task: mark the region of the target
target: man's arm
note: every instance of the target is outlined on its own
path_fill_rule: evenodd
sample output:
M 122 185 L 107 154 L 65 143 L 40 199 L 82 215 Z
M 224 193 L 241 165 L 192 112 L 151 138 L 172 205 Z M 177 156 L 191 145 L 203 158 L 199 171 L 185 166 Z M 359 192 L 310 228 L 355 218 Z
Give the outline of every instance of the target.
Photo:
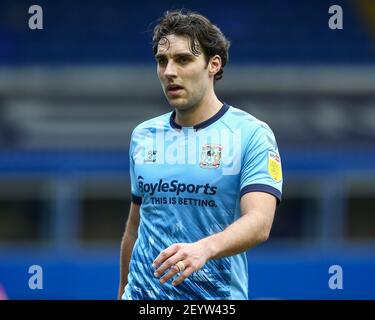
M 258 192 L 252 192 L 244 195 L 241 199 L 241 217 L 223 231 L 201 240 L 210 253 L 210 259 L 215 259 L 240 253 L 249 249 L 267 240 L 269 236 L 273 222 L 275 210 L 276 210 L 276 198 L 268 193 Z
M 121 299 L 126 285 L 129 271 L 129 265 L 132 252 L 135 242 L 138 236 L 139 215 L 140 206 L 132 202 L 130 208 L 128 219 L 125 230 L 122 240 L 121 244 L 120 257 L 120 280 L 118 294 L 118 299 Z
M 268 193 L 258 192 L 251 192 L 242 196 L 241 201 L 241 217 L 230 225 L 223 231 L 212 235 L 193 243 L 188 243 L 174 244 L 162 252 L 154 261 L 155 268 L 158 268 L 155 275 L 159 276 L 164 273 L 167 269 L 172 268 L 169 272 L 160 279 L 161 283 L 166 282 L 179 271 L 175 266 L 176 262 L 182 261 L 187 269 L 171 284 L 178 285 L 194 272 L 200 269 L 209 260 L 237 254 L 245 251 L 268 239 L 274 217 L 276 206 L 276 198 Z

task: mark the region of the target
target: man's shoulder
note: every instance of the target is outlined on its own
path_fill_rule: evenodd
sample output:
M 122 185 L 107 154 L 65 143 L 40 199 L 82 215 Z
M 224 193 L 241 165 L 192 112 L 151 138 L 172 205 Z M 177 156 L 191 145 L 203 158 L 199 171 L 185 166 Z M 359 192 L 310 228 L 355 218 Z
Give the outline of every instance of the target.
M 261 144 L 274 146 L 275 149 L 277 149 L 277 145 L 274 133 L 268 124 L 247 112 L 243 110 L 236 108 L 232 107 L 229 109 L 230 113 L 227 121 L 237 128 L 235 129 L 240 131 L 242 143 L 241 143 L 243 148 L 258 146 Z
M 136 134 L 140 134 L 149 133 L 157 130 L 158 129 L 164 129 L 168 124 L 169 126 L 170 117 L 172 112 L 168 112 L 168 113 L 163 114 L 153 118 L 147 120 L 137 125 L 133 130 L 132 135 Z
M 256 131 L 262 131 L 262 129 L 271 130 L 267 123 L 259 119 L 253 115 L 248 112 L 238 108 L 230 106 L 229 110 L 228 115 L 225 120 L 227 126 L 228 126 L 234 130 L 239 129 L 245 133 L 252 135 Z

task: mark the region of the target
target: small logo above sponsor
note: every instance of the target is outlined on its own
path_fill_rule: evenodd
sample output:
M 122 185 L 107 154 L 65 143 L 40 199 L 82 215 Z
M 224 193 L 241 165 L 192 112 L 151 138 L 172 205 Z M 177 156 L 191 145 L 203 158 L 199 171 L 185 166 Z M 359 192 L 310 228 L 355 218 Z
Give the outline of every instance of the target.
M 156 160 L 157 150 L 150 150 L 146 152 L 146 156 L 144 160 L 145 163 L 152 163 L 156 162 Z
M 221 145 L 212 144 L 208 144 L 203 146 L 202 147 L 201 156 L 200 167 L 207 169 L 213 168 L 217 168 L 220 166 L 220 162 L 222 149 L 223 149 Z

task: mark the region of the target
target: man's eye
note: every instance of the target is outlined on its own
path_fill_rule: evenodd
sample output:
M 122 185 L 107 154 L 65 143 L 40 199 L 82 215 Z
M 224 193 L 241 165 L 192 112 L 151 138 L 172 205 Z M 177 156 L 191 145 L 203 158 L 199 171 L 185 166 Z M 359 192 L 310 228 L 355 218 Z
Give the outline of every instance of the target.
M 189 59 L 184 57 L 180 57 L 182 58 L 179 58 L 178 62 L 182 64 L 185 64 L 189 62 Z
M 157 59 L 157 63 L 160 65 L 165 65 L 166 63 L 166 59 L 162 59 L 164 58 L 160 59 Z

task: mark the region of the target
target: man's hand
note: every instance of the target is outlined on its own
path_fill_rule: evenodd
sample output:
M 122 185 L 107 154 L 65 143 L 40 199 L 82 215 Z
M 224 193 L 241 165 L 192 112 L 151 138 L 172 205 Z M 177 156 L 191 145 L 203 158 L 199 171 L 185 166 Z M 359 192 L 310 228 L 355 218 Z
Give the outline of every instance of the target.
M 188 277 L 194 272 L 202 268 L 209 259 L 210 258 L 209 251 L 202 241 L 191 243 L 180 243 L 172 245 L 160 253 L 158 257 L 153 261 L 153 266 L 156 270 L 154 274 L 158 278 L 166 272 L 166 274 L 159 280 L 163 284 L 181 271 L 181 275 L 177 279 L 172 282 L 172 285 L 176 286 L 183 282 Z M 179 263 L 180 268 L 175 264 Z M 181 266 L 184 270 L 180 270 Z M 169 270 L 169 272 L 165 271 Z
M 208 260 L 231 256 L 241 253 L 267 240 L 272 226 L 276 205 L 276 199 L 273 195 L 262 192 L 249 192 L 242 196 L 241 201 L 241 217 L 235 221 L 224 230 L 209 236 L 193 243 L 180 243 L 172 245 L 160 253 L 153 263 L 155 270 L 155 277 L 163 276 L 159 281 L 163 284 L 179 272 L 183 273 L 177 279 L 173 281 L 172 285 L 178 285 L 193 273 L 203 267 Z M 184 270 L 180 270 L 181 266 Z

